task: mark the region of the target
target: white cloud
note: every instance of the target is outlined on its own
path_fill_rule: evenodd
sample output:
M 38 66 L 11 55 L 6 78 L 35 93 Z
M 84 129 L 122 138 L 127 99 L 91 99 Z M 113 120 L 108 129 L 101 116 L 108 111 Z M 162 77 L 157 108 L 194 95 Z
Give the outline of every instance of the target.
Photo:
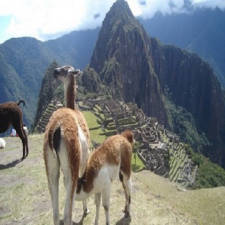
M 97 1 L 89 0 L 31 0 L 0 0 L 0 16 L 11 16 L 11 20 L 6 32 L 8 36 L 12 37 L 27 36 L 32 36 L 40 39 L 44 36 L 59 33 L 67 32 L 73 30 L 92 28 L 99 26 L 104 18 L 106 13 L 115 0 L 99 0 Z M 94 18 L 96 14 L 98 17 Z
M 144 0 L 146 1 L 142 1 L 143 4 L 138 4 L 138 6 L 136 6 L 138 9 L 136 15 L 134 12 L 135 12 L 135 8 L 132 10 L 134 14 L 136 16 L 140 16 L 146 18 L 152 17 L 158 11 L 159 11 L 164 14 L 168 14 L 176 12 L 181 12 L 183 9 L 184 4 L 184 0 L 166 0 L 168 1 L 162 0 Z M 132 9 L 132 5 L 130 4 L 131 9 Z M 141 2 L 140 0 L 135 2 Z M 131 1 L 132 0 L 128 1 L 130 3 Z
M 67 32 L 74 30 L 93 28 L 100 26 L 106 14 L 111 6 L 116 0 L 0 0 L 0 16 L 12 16 L 8 27 L 4 32 L 4 37 L 9 37 L 32 36 L 42 40 L 44 37 Z M 132 11 L 135 16 L 152 17 L 157 11 L 161 11 L 163 14 L 177 12 L 182 12 L 185 0 L 127 0 Z M 194 7 L 214 7 L 218 6 L 223 9 L 225 9 L 225 0 L 190 0 Z M 1 34 L 1 27 L 0 32 Z
M 192 3 L 194 7 L 200 7 L 215 8 L 217 7 L 223 10 L 225 9 L 225 0 L 191 0 Z

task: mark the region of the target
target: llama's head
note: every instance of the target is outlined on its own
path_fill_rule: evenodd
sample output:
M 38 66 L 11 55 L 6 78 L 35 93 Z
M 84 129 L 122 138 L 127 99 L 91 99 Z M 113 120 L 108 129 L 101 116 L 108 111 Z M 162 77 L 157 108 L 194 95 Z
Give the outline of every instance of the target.
M 126 130 L 120 134 L 125 137 L 131 144 L 134 144 L 135 142 L 134 136 L 132 131 L 129 130 Z
M 82 72 L 78 69 L 73 68 L 75 67 L 69 66 L 61 66 L 63 67 L 59 67 L 54 70 L 54 74 L 53 74 L 55 78 L 61 80 L 62 82 L 66 82 L 64 81 L 70 79 L 71 76 L 75 76 L 76 77 L 82 74 Z

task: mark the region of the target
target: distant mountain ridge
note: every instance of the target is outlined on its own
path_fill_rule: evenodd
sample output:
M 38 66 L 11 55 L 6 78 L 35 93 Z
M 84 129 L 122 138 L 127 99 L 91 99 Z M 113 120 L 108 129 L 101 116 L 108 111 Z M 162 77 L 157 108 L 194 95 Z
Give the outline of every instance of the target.
M 34 118 L 42 79 L 47 68 L 53 61 L 57 61 L 60 64 L 71 64 L 82 69 L 85 67 L 91 56 L 92 50 L 94 47 L 98 32 L 98 28 L 94 30 L 90 30 L 78 32 L 73 32 L 55 40 L 44 42 L 39 41 L 33 38 L 28 37 L 22 38 L 14 38 L 7 41 L 0 45 L 0 102 L 11 101 L 16 101 L 19 99 L 24 99 L 28 105 L 23 109 L 24 113 L 24 120 L 27 125 L 31 125 Z
M 24 109 L 25 122 L 30 125 L 33 123 L 39 91 L 41 86 L 41 81 L 47 68 L 54 60 L 61 64 L 70 64 L 82 69 L 88 64 L 97 39 L 100 28 L 92 30 L 80 31 L 75 31 L 54 40 L 43 42 L 37 40 L 33 38 L 13 38 L 0 45 L 0 102 L 22 98 L 26 100 L 27 105 Z M 208 60 L 217 74 L 222 84 L 225 84 L 225 68 L 224 66 L 225 56 L 222 45 L 225 39 L 225 32 L 222 28 L 225 23 L 225 12 L 218 9 L 214 10 L 207 9 L 203 10 L 198 10 L 185 14 L 162 15 L 158 14 L 151 19 L 143 20 L 139 19 L 147 31 L 151 36 L 159 38 L 162 42 L 179 46 L 200 54 L 204 59 Z

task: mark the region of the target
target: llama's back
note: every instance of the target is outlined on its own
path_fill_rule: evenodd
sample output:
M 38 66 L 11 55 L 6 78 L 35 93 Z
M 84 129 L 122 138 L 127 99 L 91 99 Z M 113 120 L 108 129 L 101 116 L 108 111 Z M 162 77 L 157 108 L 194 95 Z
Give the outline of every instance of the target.
M 87 140 L 88 146 L 90 146 L 90 134 L 88 126 L 85 118 L 82 112 L 78 110 L 74 110 L 76 115 L 77 120 L 81 128 L 84 133 L 85 136 Z
M 88 167 L 89 171 L 95 171 L 94 176 L 99 173 L 100 169 L 107 165 L 109 165 L 112 170 L 116 167 L 121 168 L 130 176 L 130 169 L 131 169 L 129 165 L 131 161 L 132 151 L 132 144 L 123 136 L 119 134 L 107 138 L 91 155 L 88 162 Z M 112 176 L 114 176 L 114 172 L 112 172 Z
M 68 108 L 60 108 L 53 113 L 46 128 L 45 136 L 44 141 L 44 153 L 51 150 L 54 154 L 58 155 L 60 162 L 61 166 L 67 164 L 71 169 L 72 173 L 77 173 L 73 176 L 78 176 L 80 161 L 80 143 L 78 139 L 78 130 L 77 121 L 74 114 L 74 111 Z
M 131 168 L 132 150 L 132 146 L 134 141 L 132 132 L 128 131 L 126 131 L 120 134 L 116 135 L 115 135 L 109 138 L 104 144 L 106 147 L 107 151 L 111 152 L 108 154 L 107 161 L 111 163 L 112 162 L 113 164 L 113 161 L 117 162 L 117 160 L 120 164 L 120 169 L 127 177 L 129 179 L 131 175 Z

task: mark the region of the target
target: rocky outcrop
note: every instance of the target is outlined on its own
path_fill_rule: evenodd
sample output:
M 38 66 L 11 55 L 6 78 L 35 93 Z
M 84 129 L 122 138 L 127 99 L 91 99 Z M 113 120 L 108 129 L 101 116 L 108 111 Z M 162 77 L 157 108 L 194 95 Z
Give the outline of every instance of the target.
M 152 66 L 152 62 L 150 59 L 150 47 L 148 44 L 148 37 L 146 33 L 132 14 L 127 4 L 124 0 L 118 0 L 111 8 L 107 14 L 102 26 L 96 46 L 91 59 L 90 66 L 93 69 L 98 73 L 101 79 L 106 85 L 110 87 L 113 96 L 124 100 L 127 102 L 135 102 L 139 107 L 143 109 L 146 114 L 157 117 L 162 122 L 167 123 L 166 114 L 163 102 L 163 96 L 158 77 L 157 76 Z
M 34 121 L 33 127 L 37 127 L 37 123 L 38 124 L 41 117 L 45 111 L 49 103 L 52 101 L 56 94 L 55 95 L 56 90 L 60 83 L 58 80 L 54 79 L 53 74 L 54 69 L 57 67 L 57 63 L 55 62 L 53 62 L 48 68 L 42 81 L 41 88 L 39 93 L 39 97 L 38 102 L 37 109 Z
M 204 149 L 204 153 L 214 161 L 225 167 L 225 96 L 217 79 L 209 65 L 201 59 L 196 54 L 192 54 L 178 48 L 171 46 L 158 46 L 153 39 L 151 39 L 152 45 L 152 52 L 151 50 L 155 70 L 159 77 L 162 88 L 168 88 L 171 100 L 178 106 L 181 106 L 191 113 L 195 121 L 198 131 L 205 134 L 212 146 L 208 146 L 207 149 Z

